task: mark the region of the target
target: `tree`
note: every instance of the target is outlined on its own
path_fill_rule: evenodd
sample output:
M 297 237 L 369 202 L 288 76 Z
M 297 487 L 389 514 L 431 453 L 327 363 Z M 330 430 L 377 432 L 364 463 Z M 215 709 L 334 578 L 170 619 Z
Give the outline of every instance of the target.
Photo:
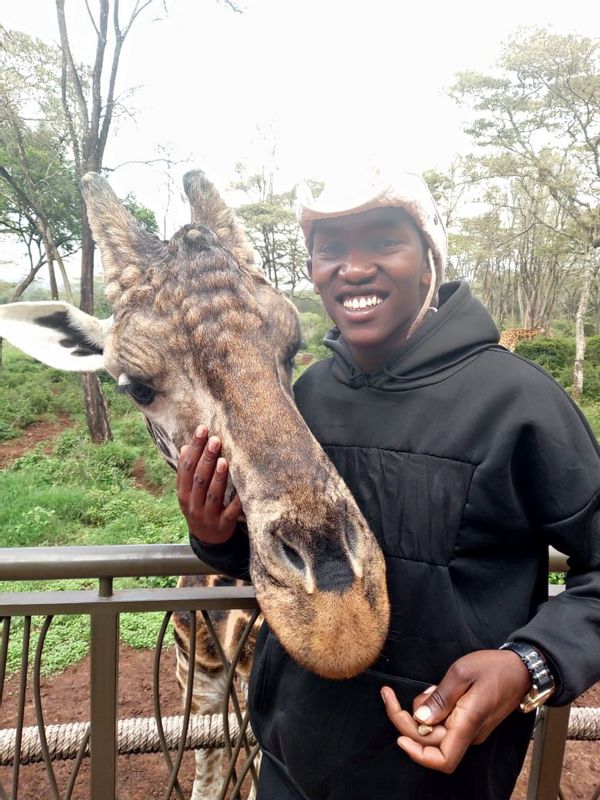
M 119 0 L 112 0 L 112 48 L 109 54 L 109 19 L 111 15 L 111 0 L 99 0 L 96 18 L 87 4 L 90 21 L 96 35 L 95 54 L 89 77 L 90 91 L 86 92 L 87 70 L 76 64 L 73 58 L 64 0 L 56 0 L 57 15 L 62 55 L 61 66 L 61 98 L 77 173 L 80 178 L 88 171 L 98 172 L 102 169 L 106 145 L 117 106 L 116 85 L 123 46 L 137 18 L 155 0 L 136 0 L 125 24 L 121 22 Z M 106 403 L 97 376 L 84 374 L 82 380 L 87 421 L 92 441 L 105 441 L 111 436 Z M 80 308 L 87 313 L 94 313 L 94 244 L 83 202 L 82 208 L 81 229 L 82 233 L 81 290 Z
M 53 266 L 57 264 L 61 273 L 67 299 L 71 300 L 71 290 L 62 257 L 75 251 L 80 233 L 77 210 L 78 198 L 75 173 L 66 157 L 64 138 L 65 128 L 60 105 L 55 99 L 60 71 L 60 54 L 58 50 L 22 33 L 8 31 L 0 28 L 0 230 L 24 241 L 30 258 L 30 272 L 23 284 L 21 291 L 30 283 L 41 266 L 47 263 L 53 297 L 59 297 Z M 35 245 L 39 253 L 38 263 L 33 262 L 32 249 Z
M 600 247 L 600 128 L 600 41 L 574 35 L 564 36 L 539 30 L 517 35 L 503 49 L 495 75 L 464 73 L 459 76 L 453 91 L 458 101 L 470 104 L 475 113 L 469 132 L 476 143 L 500 158 L 496 163 L 503 165 L 503 175 L 509 173 L 545 188 L 562 212 L 561 222 L 565 235 L 570 237 L 574 251 L 580 254 L 583 272 L 576 324 L 576 355 L 574 373 L 574 397 L 580 398 L 583 384 L 583 360 L 585 352 L 583 322 L 597 265 L 594 251 Z
M 52 297 L 59 298 L 54 265 L 59 267 L 67 300 L 72 300 L 71 287 L 62 257 L 75 251 L 79 238 L 79 222 L 76 210 L 79 202 L 74 171 L 66 158 L 62 112 L 56 97 L 60 67 L 59 51 L 25 34 L 7 31 L 0 26 L 0 232 L 22 242 L 29 257 L 29 274 L 15 287 L 11 300 L 17 300 L 34 279 L 42 267 L 47 264 Z M 0 339 L 0 364 L 2 359 L 2 343 Z
M 251 202 L 239 205 L 236 211 L 244 222 L 249 236 L 261 259 L 263 270 L 276 288 L 286 288 L 292 297 L 300 282 L 309 279 L 306 267 L 307 256 L 302 237 L 298 228 L 295 211 L 296 195 L 295 188 L 283 193 L 275 193 L 273 186 L 273 173 L 263 169 L 262 172 L 246 176 L 242 165 L 236 165 L 239 179 L 234 188 L 245 193 Z

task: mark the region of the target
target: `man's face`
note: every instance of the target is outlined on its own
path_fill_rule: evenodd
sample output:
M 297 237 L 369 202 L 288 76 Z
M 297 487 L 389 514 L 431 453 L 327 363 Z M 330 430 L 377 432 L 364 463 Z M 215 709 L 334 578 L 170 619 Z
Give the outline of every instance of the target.
M 389 207 L 329 220 L 319 220 L 315 223 L 312 253 L 312 278 L 315 289 L 321 296 L 327 312 L 337 325 L 359 367 L 367 372 L 373 372 L 386 363 L 406 338 L 409 329 L 425 300 L 432 279 L 421 237 L 412 219 L 401 209 Z

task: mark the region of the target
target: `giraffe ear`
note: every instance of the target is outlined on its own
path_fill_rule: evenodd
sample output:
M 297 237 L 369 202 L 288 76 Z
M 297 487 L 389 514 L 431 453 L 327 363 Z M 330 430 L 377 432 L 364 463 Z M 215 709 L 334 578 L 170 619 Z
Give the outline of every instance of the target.
M 24 302 L 0 305 L 0 336 L 27 354 L 47 365 L 63 371 L 86 372 L 95 372 L 105 368 L 103 355 L 105 338 L 112 325 L 112 317 L 104 320 L 97 319 L 64 302 Z
M 214 186 L 199 169 L 185 174 L 183 180 L 184 188 L 191 207 L 191 220 L 193 224 L 199 224 L 209 228 L 217 237 L 223 247 L 230 251 L 237 263 L 241 266 L 259 271 L 255 264 L 254 251 L 246 235 L 242 225 L 233 211 L 225 203 Z
M 95 240 L 101 252 L 106 285 L 114 281 L 126 288 L 134 284 L 141 275 L 141 270 L 149 263 L 159 263 L 166 254 L 166 246 L 161 240 L 145 231 L 114 193 L 108 182 L 98 174 L 90 172 L 83 176 L 81 185 L 89 222 Z

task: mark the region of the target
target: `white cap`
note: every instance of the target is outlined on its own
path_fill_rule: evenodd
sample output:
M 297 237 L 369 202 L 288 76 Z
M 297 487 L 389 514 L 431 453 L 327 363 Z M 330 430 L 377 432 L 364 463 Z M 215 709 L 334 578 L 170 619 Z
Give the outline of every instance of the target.
M 316 220 L 343 217 L 377 208 L 390 207 L 400 207 L 412 218 L 430 247 L 435 265 L 435 289 L 442 283 L 447 256 L 447 237 L 446 230 L 434 200 L 423 178 L 411 172 L 399 172 L 386 175 L 376 171 L 360 174 L 347 173 L 342 179 L 328 183 L 318 198 L 314 198 L 308 186 L 304 185 L 298 192 L 298 220 L 308 246 Z

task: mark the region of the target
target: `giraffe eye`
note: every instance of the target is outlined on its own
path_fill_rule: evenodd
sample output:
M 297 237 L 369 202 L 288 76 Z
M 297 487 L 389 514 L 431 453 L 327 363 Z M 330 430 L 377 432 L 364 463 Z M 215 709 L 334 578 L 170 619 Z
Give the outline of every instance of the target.
M 131 389 L 129 393 L 134 400 L 140 404 L 146 406 L 152 403 L 156 396 L 155 390 L 151 387 L 142 383 L 137 382 L 133 382 Z
M 117 387 L 117 391 L 126 393 L 130 395 L 134 401 L 143 406 L 149 406 L 154 400 L 157 393 L 153 388 L 146 384 L 133 380 L 129 380 L 126 382 L 120 382 Z

